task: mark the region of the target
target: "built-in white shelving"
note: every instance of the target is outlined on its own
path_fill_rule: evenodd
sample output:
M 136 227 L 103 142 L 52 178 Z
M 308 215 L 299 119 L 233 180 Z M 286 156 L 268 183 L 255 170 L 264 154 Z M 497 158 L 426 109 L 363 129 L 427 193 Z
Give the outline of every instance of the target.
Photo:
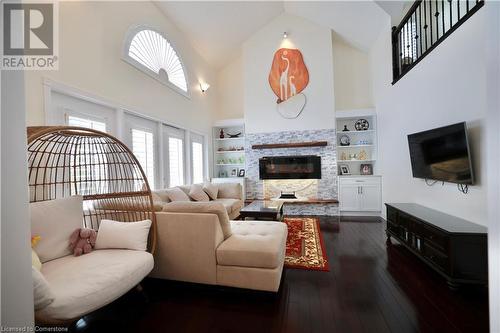
M 352 110 L 336 111 L 336 118 L 337 144 L 337 163 L 339 167 L 339 175 L 342 175 L 342 166 L 346 164 L 350 175 L 361 175 L 361 164 L 370 164 L 374 173 L 377 171 L 375 165 L 377 158 L 377 127 L 375 110 L 371 109 L 364 109 L 360 110 Z M 368 129 L 356 129 L 356 123 L 359 119 L 363 119 L 367 121 L 368 125 Z M 347 137 L 348 144 L 344 141 Z
M 243 119 L 232 119 L 226 120 L 218 121 L 213 128 L 214 165 L 213 172 L 213 178 L 237 178 L 240 173 L 240 170 L 245 168 L 245 153 L 244 149 L 245 141 L 245 131 Z M 238 137 L 229 137 L 229 134 L 236 134 L 241 133 Z M 221 129 L 224 136 L 221 139 Z
M 337 150 L 337 159 L 339 179 L 339 194 L 340 210 L 341 214 L 371 215 L 379 215 L 382 208 L 381 201 L 381 177 L 377 175 L 377 170 L 376 166 L 377 158 L 377 127 L 375 110 L 371 109 L 365 109 L 363 110 L 348 110 L 336 112 Z M 358 119 L 364 119 L 368 121 L 369 128 L 365 130 L 355 130 L 355 124 Z M 372 175 L 361 175 L 361 168 L 367 165 L 371 165 Z M 345 141 L 341 143 L 342 136 L 347 136 L 349 143 L 347 146 Z M 342 174 L 343 170 L 348 172 L 348 174 Z

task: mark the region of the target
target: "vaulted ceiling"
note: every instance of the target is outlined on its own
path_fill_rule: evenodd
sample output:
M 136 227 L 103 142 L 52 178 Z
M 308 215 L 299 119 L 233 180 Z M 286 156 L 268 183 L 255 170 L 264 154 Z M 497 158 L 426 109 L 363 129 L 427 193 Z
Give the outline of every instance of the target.
M 217 69 L 222 68 L 238 56 L 242 43 L 277 16 L 284 12 L 299 16 L 331 29 L 352 45 L 367 52 L 374 43 L 390 16 L 395 17 L 400 16 L 404 8 L 405 1 L 369 1 L 302 1 L 200 1 L 196 2 L 168 1 L 155 2 L 158 7 L 187 37 L 195 48 L 206 61 Z

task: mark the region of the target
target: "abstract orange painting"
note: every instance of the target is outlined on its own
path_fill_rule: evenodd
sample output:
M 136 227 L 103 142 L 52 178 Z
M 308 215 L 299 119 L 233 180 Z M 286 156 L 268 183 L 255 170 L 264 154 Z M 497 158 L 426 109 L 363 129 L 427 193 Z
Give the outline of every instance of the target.
M 298 49 L 281 48 L 275 52 L 268 80 L 273 91 L 278 98 L 278 104 L 297 94 L 304 90 L 309 81 L 309 74 L 301 53 Z

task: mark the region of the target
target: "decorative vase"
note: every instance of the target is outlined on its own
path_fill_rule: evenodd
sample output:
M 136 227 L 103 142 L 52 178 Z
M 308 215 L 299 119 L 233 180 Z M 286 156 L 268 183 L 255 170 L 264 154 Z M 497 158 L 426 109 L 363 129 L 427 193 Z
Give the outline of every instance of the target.
M 224 138 L 224 131 L 222 128 L 220 131 L 219 137 L 222 139 Z

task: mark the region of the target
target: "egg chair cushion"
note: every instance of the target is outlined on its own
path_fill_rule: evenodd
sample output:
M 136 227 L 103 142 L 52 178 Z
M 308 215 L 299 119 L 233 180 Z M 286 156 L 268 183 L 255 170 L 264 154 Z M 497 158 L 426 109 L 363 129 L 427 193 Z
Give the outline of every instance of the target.
M 95 247 L 97 249 L 124 249 L 144 251 L 147 249 L 149 231 L 151 224 L 151 220 L 147 220 L 135 222 L 122 222 L 103 219 L 100 224 L 97 236 Z
M 48 283 L 55 297 L 53 302 L 36 313 L 36 317 L 48 322 L 55 321 L 65 321 L 79 318 L 114 301 L 134 287 L 150 273 L 154 266 L 153 257 L 150 253 L 143 251 L 109 249 L 105 250 L 96 250 L 83 256 L 75 257 L 71 255 L 56 259 L 43 264 L 41 272 Z
M 40 271 L 36 268 L 32 266 L 33 289 L 34 297 L 34 306 L 35 310 L 41 309 L 47 306 L 54 301 L 55 297 L 48 283 Z
M 72 196 L 64 198 L 46 201 L 36 202 L 30 204 L 31 218 L 31 231 L 32 235 L 37 235 L 41 238 L 34 248 L 42 263 L 71 254 L 69 247 L 69 240 L 71 235 L 75 229 L 83 227 L 83 201 L 82 196 Z

